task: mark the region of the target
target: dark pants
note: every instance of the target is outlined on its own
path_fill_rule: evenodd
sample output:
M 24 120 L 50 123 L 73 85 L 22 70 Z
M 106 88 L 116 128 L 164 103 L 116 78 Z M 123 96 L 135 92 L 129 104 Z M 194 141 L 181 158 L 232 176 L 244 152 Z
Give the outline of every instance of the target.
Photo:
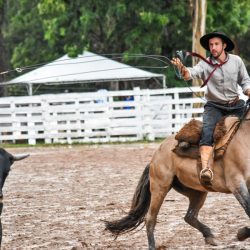
M 204 107 L 203 119 L 202 136 L 201 134 L 200 146 L 205 145 L 209 146 L 213 146 L 213 135 L 216 124 L 223 116 L 230 115 L 235 115 L 240 117 L 243 115 L 244 111 L 244 103 L 246 103 L 242 100 L 239 100 L 237 103 L 231 106 L 229 105 L 223 105 L 216 103 L 211 102 L 207 102 Z

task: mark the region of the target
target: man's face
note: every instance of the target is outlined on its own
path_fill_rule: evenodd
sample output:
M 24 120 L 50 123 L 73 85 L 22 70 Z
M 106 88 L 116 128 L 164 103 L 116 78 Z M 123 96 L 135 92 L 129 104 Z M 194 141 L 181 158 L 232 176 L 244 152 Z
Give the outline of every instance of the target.
M 222 53 L 224 53 L 224 49 L 225 49 L 227 45 L 224 43 L 222 39 L 218 37 L 214 37 L 214 38 L 209 39 L 209 48 L 211 53 L 214 58 L 219 58 Z

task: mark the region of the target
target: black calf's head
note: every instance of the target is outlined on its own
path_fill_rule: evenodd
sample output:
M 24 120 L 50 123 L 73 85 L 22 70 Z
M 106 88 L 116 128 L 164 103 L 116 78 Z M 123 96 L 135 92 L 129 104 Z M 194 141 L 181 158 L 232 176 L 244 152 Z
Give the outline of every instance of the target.
M 12 155 L 8 153 L 8 152 L 1 148 L 0 149 L 0 184 L 1 190 L 3 186 L 6 178 L 7 177 L 10 170 L 10 166 L 14 163 Z M 1 195 L 2 191 L 0 194 Z
M 30 155 L 26 155 L 14 156 L 2 148 L 0 148 L 0 199 L 2 196 L 2 189 L 7 176 L 10 170 L 11 165 L 15 162 L 13 161 L 21 160 L 29 156 Z

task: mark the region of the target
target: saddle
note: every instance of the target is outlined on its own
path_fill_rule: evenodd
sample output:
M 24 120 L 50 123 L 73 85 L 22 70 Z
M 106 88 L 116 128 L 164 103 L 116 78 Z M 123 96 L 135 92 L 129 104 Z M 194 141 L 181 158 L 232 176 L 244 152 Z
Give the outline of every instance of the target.
M 201 136 L 202 126 L 202 122 L 193 118 L 189 123 L 185 124 L 176 135 L 175 138 L 178 142 L 178 143 L 172 151 L 179 156 L 184 157 L 188 157 L 193 159 L 197 159 L 200 157 L 199 148 L 199 143 Z M 236 116 L 225 116 L 217 123 L 214 132 L 213 136 L 214 140 L 214 159 L 216 160 L 222 158 L 229 144 L 232 139 L 238 128 L 240 123 L 240 119 Z

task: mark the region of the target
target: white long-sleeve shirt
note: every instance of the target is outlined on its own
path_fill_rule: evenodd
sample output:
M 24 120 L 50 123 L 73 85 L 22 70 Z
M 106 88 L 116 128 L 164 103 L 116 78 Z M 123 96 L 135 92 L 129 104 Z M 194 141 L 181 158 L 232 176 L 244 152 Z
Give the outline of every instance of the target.
M 207 89 L 205 95 L 207 101 L 211 101 L 224 104 L 235 99 L 238 95 L 238 85 L 240 85 L 244 93 L 248 89 L 250 89 L 250 78 L 247 71 L 244 63 L 240 57 L 236 55 L 231 54 L 227 54 L 226 63 L 216 69 L 207 83 Z M 204 61 L 201 60 L 196 66 L 192 67 L 187 67 L 190 74 L 191 79 L 201 79 L 204 81 L 207 79 L 214 68 L 214 66 L 210 65 Z M 215 58 L 210 58 L 213 64 L 220 64 Z

